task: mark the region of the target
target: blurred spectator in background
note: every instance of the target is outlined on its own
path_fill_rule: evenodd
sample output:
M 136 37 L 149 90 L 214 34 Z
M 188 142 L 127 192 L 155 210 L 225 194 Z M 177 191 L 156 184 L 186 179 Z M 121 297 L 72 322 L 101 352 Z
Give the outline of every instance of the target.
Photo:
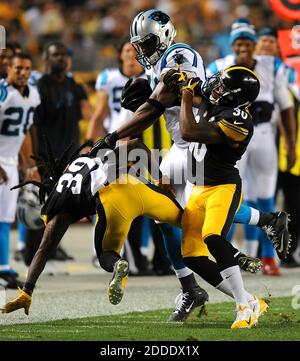
M 55 158 L 59 158 L 68 147 L 73 143 L 72 147 L 73 151 L 79 147 L 79 122 L 82 117 L 82 108 L 88 107 L 85 92 L 81 86 L 74 81 L 73 77 L 66 74 L 68 65 L 68 56 L 67 47 L 62 43 L 58 42 L 54 42 L 47 45 L 44 54 L 46 71 L 37 82 L 37 87 L 41 97 L 41 104 L 37 109 L 35 115 L 35 153 L 39 156 L 45 156 L 48 152 L 45 144 L 44 135 L 46 136 L 50 144 Z M 29 265 L 41 241 L 44 229 L 39 230 L 28 230 L 26 234 L 26 244 L 31 251 L 26 253 L 25 263 Z M 60 246 L 53 257 L 55 260 L 71 260 L 74 258 L 68 255 Z M 43 173 L 43 168 L 38 170 Z
M 18 167 L 24 171 L 24 176 L 25 180 L 40 180 L 35 163 L 30 157 L 32 153 L 32 142 L 30 129 L 33 123 L 33 114 L 35 109 L 40 103 L 40 98 L 38 93 L 35 88 L 28 86 L 28 81 L 32 67 L 32 61 L 29 55 L 20 53 L 12 56 L 8 63 L 6 81 L 1 84 L 0 89 L 0 285 L 8 288 L 12 288 L 16 289 L 22 285 L 18 278 L 18 274 L 11 268 L 9 260 L 10 238 L 10 229 L 15 217 L 17 205 L 18 190 L 11 191 L 10 189 L 19 183 Z
M 294 166 L 289 171 L 287 168 L 287 156 L 285 146 L 284 138 L 286 134 L 279 118 L 279 125 L 280 133 L 278 134 L 279 156 L 279 169 L 277 187 L 278 190 L 283 190 L 285 210 L 290 214 L 291 221 L 289 227 L 292 239 L 290 252 L 287 258 L 281 262 L 281 266 L 288 268 L 300 267 L 300 262 L 296 258 L 296 251 L 299 243 L 300 231 L 300 225 L 298 221 L 300 218 L 300 158 L 299 127 L 300 123 L 299 98 L 299 84 L 296 83 L 296 70 L 286 64 L 285 68 L 286 74 L 286 78 L 294 104 L 297 135 L 295 147 L 297 158 Z M 275 29 L 270 27 L 264 27 L 258 34 L 258 39 L 256 47 L 256 55 L 263 55 L 280 56 L 277 37 L 277 33 Z

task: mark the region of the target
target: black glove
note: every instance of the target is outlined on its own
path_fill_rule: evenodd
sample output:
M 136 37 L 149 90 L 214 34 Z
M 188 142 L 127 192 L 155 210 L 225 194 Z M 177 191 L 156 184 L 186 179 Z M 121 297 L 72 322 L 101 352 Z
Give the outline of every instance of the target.
M 119 140 L 119 136 L 117 132 L 112 132 L 114 133 L 109 134 L 103 138 L 102 138 L 97 141 L 96 141 L 94 145 L 89 153 L 89 156 L 94 157 L 96 156 L 99 150 L 104 149 L 114 149 L 117 141 Z
M 179 93 L 182 85 L 186 80 L 187 78 L 187 74 L 185 71 L 181 71 L 178 69 L 170 69 L 169 71 L 164 74 L 163 75 L 162 79 L 165 85 L 169 87 L 171 90 Z
M 201 96 L 202 94 L 201 88 L 202 82 L 199 77 L 194 77 L 196 78 L 191 78 L 186 80 L 181 87 L 180 91 L 185 90 L 189 91 L 193 96 Z
M 171 90 L 176 92 L 179 93 L 184 89 L 188 91 L 194 96 L 201 95 L 201 88 L 202 82 L 199 77 L 192 78 L 188 78 L 188 76 L 187 72 L 179 70 L 180 69 L 170 69 L 168 72 L 163 75 L 163 80 L 164 84 L 168 86 Z
M 134 80 L 131 79 L 126 83 L 122 91 L 121 100 L 121 106 L 126 109 L 130 110 L 134 112 L 143 104 L 145 103 L 152 93 L 152 90 L 147 80 L 142 78 L 138 78 Z

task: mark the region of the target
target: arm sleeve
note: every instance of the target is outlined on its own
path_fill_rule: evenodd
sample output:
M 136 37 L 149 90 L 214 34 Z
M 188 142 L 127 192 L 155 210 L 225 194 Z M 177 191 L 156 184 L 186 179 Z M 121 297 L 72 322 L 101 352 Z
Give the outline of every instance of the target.
M 96 80 L 95 89 L 98 91 L 103 90 L 107 90 L 108 84 L 108 72 L 109 71 L 105 70 L 99 74 Z

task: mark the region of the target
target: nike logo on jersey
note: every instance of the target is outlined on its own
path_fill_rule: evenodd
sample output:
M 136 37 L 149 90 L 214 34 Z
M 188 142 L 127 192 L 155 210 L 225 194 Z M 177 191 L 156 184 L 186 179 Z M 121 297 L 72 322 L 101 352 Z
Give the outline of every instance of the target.
M 188 313 L 190 312 L 192 308 L 194 303 L 196 302 L 194 300 L 189 307 L 184 310 Z
M 242 125 L 243 123 L 244 122 L 240 122 L 234 121 L 233 124 L 236 125 Z

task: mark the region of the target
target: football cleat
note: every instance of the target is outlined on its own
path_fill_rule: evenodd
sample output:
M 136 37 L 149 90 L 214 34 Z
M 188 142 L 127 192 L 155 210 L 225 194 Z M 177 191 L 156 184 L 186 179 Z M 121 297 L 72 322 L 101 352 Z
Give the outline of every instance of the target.
M 240 329 L 245 328 L 249 329 L 257 324 L 257 319 L 254 312 L 253 311 L 248 305 L 244 305 L 238 304 L 236 309 L 237 311 L 237 315 L 236 319 L 231 326 L 231 329 Z
M 258 299 L 254 294 L 253 296 L 253 300 L 249 301 L 249 305 L 250 307 L 254 313 L 257 320 L 261 316 L 265 313 L 266 313 L 269 307 L 269 306 L 265 300 L 263 299 Z
M 259 258 L 255 258 L 241 254 L 241 256 L 238 256 L 238 264 L 241 269 L 248 272 L 255 273 L 259 271 L 262 267 L 262 263 L 260 259 Z
M 288 213 L 281 211 L 272 214 L 273 218 L 265 225 L 261 227 L 266 233 L 268 237 L 273 243 L 275 249 L 280 260 L 284 260 L 287 256 L 289 252 L 291 245 L 291 237 L 289 233 L 288 226 L 288 222 L 290 221 Z
M 128 278 L 128 273 L 129 265 L 127 261 L 123 259 L 121 259 L 115 263 L 113 275 L 112 279 L 109 284 L 108 291 L 109 300 L 111 304 L 116 305 L 120 303 L 123 297 L 124 293 L 125 286 Z
M 15 289 L 22 288 L 23 286 L 23 282 L 19 280 L 18 275 L 15 271 L 1 271 L 0 274 L 0 286 L 2 286 L 7 289 Z
M 195 286 L 189 291 L 178 295 L 175 300 L 176 306 L 168 321 L 182 322 L 186 320 L 191 314 L 196 307 L 202 306 L 208 301 L 209 297 L 206 291 L 199 286 Z

